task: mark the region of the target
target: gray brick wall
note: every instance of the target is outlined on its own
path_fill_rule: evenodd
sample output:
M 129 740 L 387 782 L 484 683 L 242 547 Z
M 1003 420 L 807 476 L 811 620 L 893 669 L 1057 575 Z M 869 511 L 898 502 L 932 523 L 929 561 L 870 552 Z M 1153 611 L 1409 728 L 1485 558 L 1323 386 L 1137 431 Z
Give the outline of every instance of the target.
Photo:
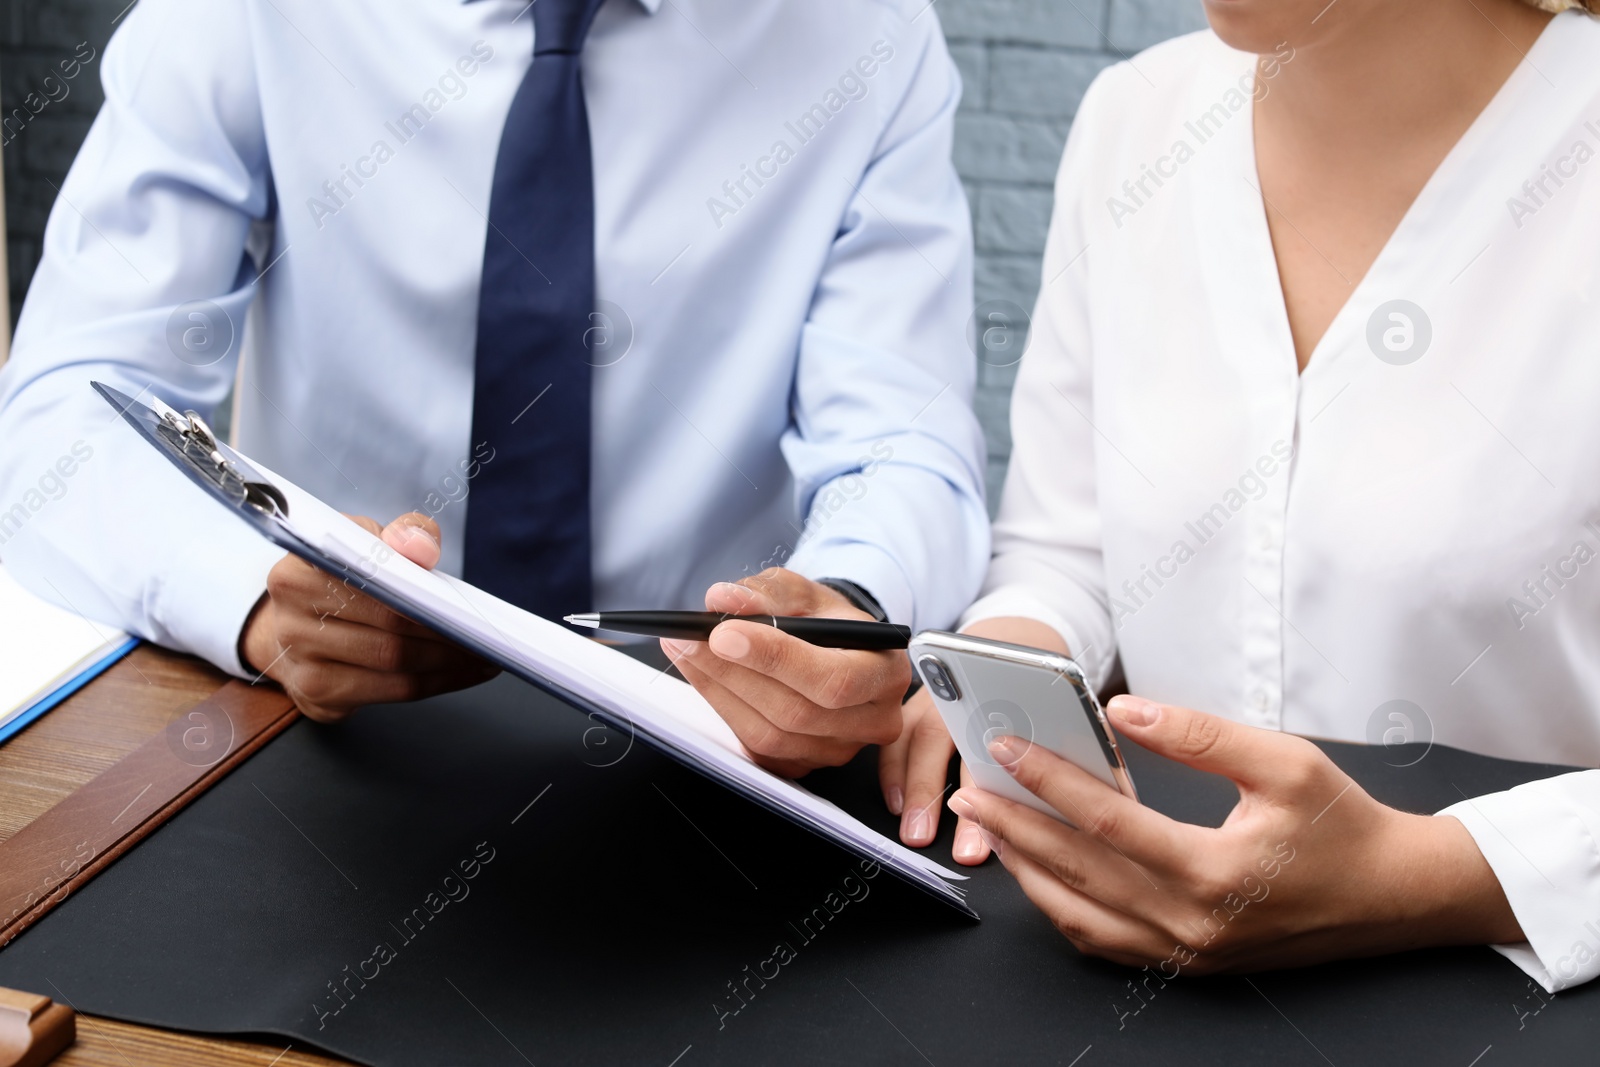
M 99 78 L 99 63 L 106 43 L 129 4 L 129 0 L 6 0 L 0 7 L 0 139 L 3 143 L 8 262 L 13 323 L 38 260 L 44 225 L 60 184 L 103 99 Z M 75 77 L 66 77 L 79 57 L 92 49 L 93 60 L 77 64 Z
M 1200 0 L 936 0 L 938 13 L 966 85 L 958 122 L 955 160 L 971 201 L 977 244 L 978 301 L 1006 300 L 1030 312 L 1038 289 L 1039 261 L 1050 211 L 1050 186 L 1070 122 L 1089 82 L 1105 66 L 1161 40 L 1204 25 Z M 5 134 L 5 183 L 13 317 L 18 310 L 37 261 L 44 223 L 58 186 L 101 100 L 97 60 L 129 0 L 6 0 L 0 15 L 0 111 L 9 116 L 28 101 L 49 100 L 19 128 L 15 120 Z M 1016 367 L 981 362 L 977 406 L 989 440 L 990 501 L 996 500 L 1010 446 L 1006 412 Z M 58 64 L 71 58 L 81 42 L 87 42 L 97 56 L 74 80 L 62 81 Z
M 1052 182 L 1070 123 L 1089 83 L 1106 66 L 1158 42 L 1205 25 L 1200 0 L 938 0 L 937 9 L 966 87 L 957 126 L 956 161 L 972 207 L 977 249 L 977 301 L 1009 301 L 1031 314 L 1039 285 L 1039 263 L 1050 212 Z M 990 510 L 997 502 L 1011 445 L 1007 415 L 1016 366 L 980 360 L 976 407 L 988 438 Z

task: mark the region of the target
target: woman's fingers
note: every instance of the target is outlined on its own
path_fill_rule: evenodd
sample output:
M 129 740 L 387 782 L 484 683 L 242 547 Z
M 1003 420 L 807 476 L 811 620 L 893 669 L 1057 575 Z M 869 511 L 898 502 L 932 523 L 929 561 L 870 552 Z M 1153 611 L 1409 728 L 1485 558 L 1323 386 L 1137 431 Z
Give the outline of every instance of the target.
M 1129 966 L 1139 967 L 1167 957 L 1173 946 L 1161 931 L 1065 885 L 1046 867 L 1019 851 L 1001 846 L 997 854 L 1028 897 L 1051 921 L 1057 930 L 1082 952 Z
M 1108 702 L 1108 715 L 1122 734 L 1149 750 L 1205 772 L 1224 776 L 1246 788 L 1279 791 L 1286 783 L 1283 769 L 1319 761 L 1331 765 L 1309 741 L 1275 730 L 1265 730 L 1177 705 L 1164 705 L 1129 695 L 1118 696 Z
M 1047 869 L 1066 886 L 1095 900 L 1111 903 L 1129 911 L 1163 891 L 1151 873 L 1113 845 L 1089 833 L 1064 824 L 1050 816 L 982 790 L 964 788 L 951 797 L 951 809 L 980 826 L 999 845 L 1001 853 L 1018 852 Z
M 1053 807 L 1075 826 L 1135 859 L 1164 869 L 1174 858 L 1182 856 L 1180 825 L 1118 792 L 1084 770 L 1038 745 L 1012 737 L 999 737 L 990 746 L 991 756 L 1019 782 Z

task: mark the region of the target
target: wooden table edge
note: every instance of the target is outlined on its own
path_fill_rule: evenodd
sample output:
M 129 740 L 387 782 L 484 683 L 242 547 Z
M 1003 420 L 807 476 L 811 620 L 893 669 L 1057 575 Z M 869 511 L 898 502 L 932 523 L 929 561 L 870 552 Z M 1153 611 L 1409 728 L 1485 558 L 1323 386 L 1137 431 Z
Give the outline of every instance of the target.
M 203 661 L 144 644 L 0 747 L 0 848 L 71 795 L 115 769 L 119 763 L 160 737 L 174 719 L 217 697 L 230 685 L 242 685 Z M 66 1067 L 335 1067 L 350 1062 L 300 1047 L 297 1042 L 249 1036 L 234 1037 L 170 1030 L 79 1013 L 76 1042 L 50 1063 Z M 298 717 L 279 690 L 271 690 L 286 711 L 258 732 L 250 746 L 231 762 L 200 774 L 181 794 L 159 798 L 147 818 L 149 832 L 221 778 Z M 130 834 L 67 879 L 68 894 L 137 844 L 145 834 Z M 72 1006 L 67 994 L 41 975 L 30 991 Z

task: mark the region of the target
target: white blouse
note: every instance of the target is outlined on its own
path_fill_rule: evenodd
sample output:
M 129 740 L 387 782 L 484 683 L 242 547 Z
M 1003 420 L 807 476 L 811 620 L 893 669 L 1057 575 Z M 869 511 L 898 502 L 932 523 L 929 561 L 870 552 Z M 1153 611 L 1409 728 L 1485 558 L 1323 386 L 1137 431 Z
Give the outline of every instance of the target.
M 1494 756 L 1600 767 L 1600 63 L 1600 22 L 1573 11 L 1555 18 L 1511 78 L 1438 168 L 1299 374 L 1255 167 L 1250 97 L 1272 89 L 1253 80 L 1254 59 L 1202 33 L 1165 43 L 1101 74 L 1083 101 L 1061 165 L 1032 336 L 1011 406 L 1014 444 L 984 595 L 963 620 L 1018 614 L 1050 624 L 1100 682 L 1120 654 L 1131 691 L 1271 729 L 1355 742 L 1432 741 Z M 1529 943 L 1500 949 L 1551 991 L 1600 975 L 1600 771 L 1583 771 L 1453 805 L 1504 887 Z

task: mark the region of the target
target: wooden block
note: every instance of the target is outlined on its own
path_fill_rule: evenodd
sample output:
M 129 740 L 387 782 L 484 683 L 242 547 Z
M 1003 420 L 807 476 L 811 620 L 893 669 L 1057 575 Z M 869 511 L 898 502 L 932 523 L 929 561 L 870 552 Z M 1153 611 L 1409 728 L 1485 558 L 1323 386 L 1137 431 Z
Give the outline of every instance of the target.
M 0 1067 L 42 1067 L 75 1041 L 75 1015 L 69 1007 L 53 1003 L 49 997 L 0 987 Z

